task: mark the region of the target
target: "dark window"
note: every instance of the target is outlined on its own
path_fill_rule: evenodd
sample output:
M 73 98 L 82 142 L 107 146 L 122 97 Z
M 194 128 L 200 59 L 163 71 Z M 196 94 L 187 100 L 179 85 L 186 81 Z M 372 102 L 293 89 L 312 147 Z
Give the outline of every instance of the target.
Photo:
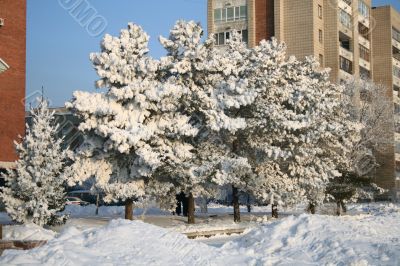
M 360 66 L 360 77 L 365 79 L 369 79 L 371 78 L 370 75 L 370 71 Z
M 393 27 L 392 30 L 392 35 L 393 39 L 394 39 L 399 42 L 400 42 L 400 31 Z
M 360 58 L 361 58 L 368 62 L 370 61 L 370 53 L 369 49 L 361 45 L 360 46 Z
M 352 62 L 349 60 L 345 58 L 340 56 L 340 69 L 350 74 L 352 74 Z
M 321 30 L 319 30 L 319 42 L 322 43 L 323 43 L 323 31 Z
M 242 30 L 242 41 L 246 43 L 248 43 L 248 31 L 246 30 Z

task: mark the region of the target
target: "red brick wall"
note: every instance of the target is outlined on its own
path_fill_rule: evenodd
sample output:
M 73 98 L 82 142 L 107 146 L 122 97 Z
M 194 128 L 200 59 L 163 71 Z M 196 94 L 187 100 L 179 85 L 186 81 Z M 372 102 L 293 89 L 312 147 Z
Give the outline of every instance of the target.
M 255 0 L 255 25 L 256 45 L 263 39 L 268 40 L 275 35 L 274 30 L 274 0 Z
M 23 136 L 25 128 L 25 103 L 24 105 L 25 91 L 26 63 L 26 0 L 0 0 L 0 18 L 5 19 L 5 25 L 0 28 L 0 56 L 11 68 L 0 74 L 0 162 L 13 162 L 16 158 L 13 141 L 17 139 L 19 135 Z

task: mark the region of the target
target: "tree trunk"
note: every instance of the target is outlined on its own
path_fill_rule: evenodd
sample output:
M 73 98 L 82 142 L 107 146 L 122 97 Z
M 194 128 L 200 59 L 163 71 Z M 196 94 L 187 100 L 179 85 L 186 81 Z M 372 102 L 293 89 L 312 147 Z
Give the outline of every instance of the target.
M 131 199 L 127 199 L 125 202 L 125 219 L 129 220 L 133 220 L 133 200 Z
M 344 202 L 342 200 L 341 202 L 342 212 L 345 213 L 347 212 L 347 208 Z
M 273 204 L 271 205 L 272 209 L 272 217 L 274 218 L 278 218 L 278 206 L 277 204 Z
M 195 207 L 194 198 L 192 193 L 190 193 L 188 199 L 188 210 L 187 214 L 188 218 L 188 224 L 194 224 L 195 222 L 195 215 L 194 217 Z
M 315 214 L 316 212 L 316 208 L 315 204 L 311 203 L 309 203 L 309 205 L 308 209 L 311 214 Z
M 247 198 L 247 209 L 248 213 L 251 213 L 251 207 L 250 200 L 250 196 L 248 193 Z
M 337 201 L 337 205 L 336 212 L 337 216 L 340 216 L 341 214 L 342 208 L 341 210 L 341 205 L 340 201 Z
M 99 211 L 99 194 L 97 194 L 96 199 L 96 210 L 95 215 L 98 215 Z
M 233 197 L 232 204 L 233 202 L 234 216 L 234 222 L 240 223 L 240 213 L 239 200 L 238 189 L 234 186 L 232 186 Z

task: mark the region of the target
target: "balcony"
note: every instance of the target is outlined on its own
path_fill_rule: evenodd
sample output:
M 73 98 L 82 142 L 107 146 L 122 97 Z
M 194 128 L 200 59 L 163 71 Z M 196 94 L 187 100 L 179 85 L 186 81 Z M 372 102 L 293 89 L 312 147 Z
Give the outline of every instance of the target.
M 396 87 L 400 87 L 400 78 L 399 78 L 395 76 L 393 76 L 393 85 L 398 86 Z
M 353 53 L 350 51 L 342 47 L 339 47 L 339 55 L 351 61 L 353 61 Z
M 339 34 L 341 34 L 345 35 L 349 38 L 352 38 L 353 36 L 353 31 L 345 26 L 341 23 L 339 21 L 339 27 L 338 25 L 339 30 Z
M 393 65 L 399 68 L 400 68 L 400 60 L 399 60 L 394 57 L 392 59 Z
M 392 38 L 392 44 L 395 48 L 400 49 L 400 42 L 395 39 Z
M 398 91 L 393 90 L 393 102 L 400 105 L 400 99 L 398 95 Z
M 369 49 L 370 49 L 370 42 L 369 40 L 365 38 L 360 34 L 358 37 L 359 44 L 360 44 Z
M 396 143 L 400 143 L 400 133 L 395 133 L 395 141 Z
M 352 74 L 349 73 L 341 69 L 339 69 L 339 78 L 340 80 L 349 81 L 353 79 L 353 78 Z
M 370 71 L 371 69 L 370 62 L 367 61 L 360 57 L 359 60 L 359 65 L 364 68 Z
M 359 12 L 358 19 L 359 23 L 360 23 L 365 26 L 365 27 L 370 28 L 370 19 L 366 17 L 365 17 L 361 14 Z
M 347 0 L 339 0 L 338 3 L 339 8 L 345 11 L 351 15 L 352 15 L 352 12 L 351 1 Z

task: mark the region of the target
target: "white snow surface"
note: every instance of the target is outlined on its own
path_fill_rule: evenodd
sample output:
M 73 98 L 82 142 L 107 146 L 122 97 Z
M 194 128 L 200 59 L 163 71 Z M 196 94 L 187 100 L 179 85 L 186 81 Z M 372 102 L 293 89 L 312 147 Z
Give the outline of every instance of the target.
M 217 249 L 188 239 L 184 235 L 168 230 L 138 221 L 128 221 L 120 219 L 111 221 L 108 225 L 101 228 L 82 231 L 70 226 L 57 237 L 44 246 L 30 251 L 6 251 L 0 260 L 0 264 L 14 265 L 19 264 L 64 265 L 208 265 L 232 263 L 248 264 L 248 257 L 241 258 L 238 254 L 231 257 Z
M 3 239 L 8 240 L 49 240 L 53 239 L 56 235 L 55 231 L 45 229 L 42 227 L 32 223 L 30 224 L 18 225 L 8 226 L 4 226 L 3 229 Z
M 400 206 L 391 204 L 376 204 L 374 205 L 357 205 L 349 208 L 351 215 L 339 217 L 323 215 L 313 215 L 303 214 L 265 223 L 226 243 L 220 247 L 209 246 L 198 241 L 188 239 L 182 234 L 175 232 L 173 228 L 163 228 L 137 221 L 114 220 L 102 227 L 80 230 L 75 227 L 68 227 L 46 245 L 30 251 L 5 251 L 0 259 L 0 264 L 15 265 L 21 264 L 60 265 L 361 265 L 400 265 Z

